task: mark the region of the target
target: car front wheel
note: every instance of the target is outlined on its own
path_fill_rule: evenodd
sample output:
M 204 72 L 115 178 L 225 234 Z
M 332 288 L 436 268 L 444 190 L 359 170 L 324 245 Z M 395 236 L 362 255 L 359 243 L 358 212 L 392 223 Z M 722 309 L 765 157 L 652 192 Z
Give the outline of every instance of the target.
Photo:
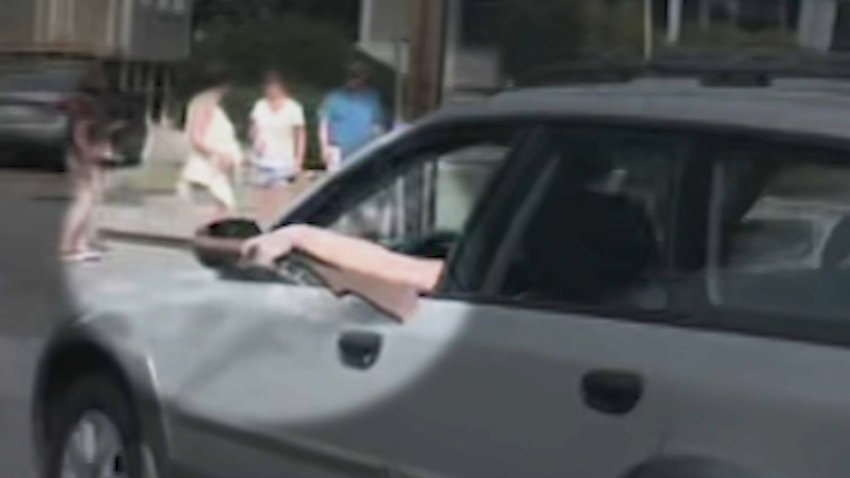
M 98 377 L 88 377 L 77 382 L 58 400 L 53 411 L 53 436 L 49 437 L 48 478 L 80 478 L 84 477 L 113 478 L 141 478 L 141 448 L 138 422 L 125 393 L 109 379 Z

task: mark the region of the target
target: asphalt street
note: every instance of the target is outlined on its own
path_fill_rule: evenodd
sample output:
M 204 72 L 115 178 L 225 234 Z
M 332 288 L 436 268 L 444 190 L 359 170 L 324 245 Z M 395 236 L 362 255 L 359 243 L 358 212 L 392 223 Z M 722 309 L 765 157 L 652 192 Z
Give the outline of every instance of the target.
M 30 406 L 29 394 L 33 387 L 38 353 L 46 337 L 69 311 L 66 299 L 62 270 L 57 257 L 58 233 L 69 198 L 67 177 L 57 174 L 0 168 L 0 461 L 7 476 L 17 478 L 33 478 L 29 412 Z
M 29 227 L 20 237 L 7 227 L 3 229 L 2 243 L 7 246 L 15 239 L 14 249 L 7 249 L 8 253 L 0 254 L 0 273 L 8 278 L 7 274 L 14 274 L 14 280 L 0 281 L 0 318 L 3 322 L 0 332 L 0 436 L 0 456 L 5 470 L 15 470 L 15 478 L 35 478 L 32 465 L 29 461 L 31 443 L 26 434 L 31 426 L 27 412 L 30 406 L 28 393 L 31 389 L 40 348 L 51 331 L 52 317 L 66 317 L 73 313 L 75 305 L 89 306 L 109 296 L 109 292 L 124 288 L 131 288 L 135 282 L 165 275 L 191 275 L 211 273 L 195 262 L 190 251 L 163 247 L 138 245 L 113 241 L 109 243 L 110 250 L 101 262 L 94 263 L 60 264 L 56 259 L 55 237 L 40 237 L 55 233 L 47 222 L 37 228 Z M 40 200 L 33 203 L 25 197 L 19 204 L 18 214 L 28 213 L 45 214 L 44 207 Z M 36 254 L 45 255 L 43 263 L 51 266 L 37 267 L 40 261 Z M 53 215 L 52 220 L 58 220 L 60 215 Z M 64 295 L 57 290 L 68 291 Z

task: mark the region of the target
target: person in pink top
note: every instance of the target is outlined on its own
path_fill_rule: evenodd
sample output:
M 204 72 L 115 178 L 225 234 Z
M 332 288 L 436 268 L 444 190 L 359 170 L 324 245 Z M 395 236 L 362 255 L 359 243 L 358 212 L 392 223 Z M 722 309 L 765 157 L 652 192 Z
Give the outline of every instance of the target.
M 60 245 L 60 253 L 63 260 L 75 262 L 100 260 L 101 253 L 95 249 L 90 235 L 94 212 L 101 198 L 103 185 L 103 166 L 113 160 L 114 155 L 111 141 L 112 126 L 106 110 L 104 99 L 106 87 L 106 77 L 100 64 L 91 64 L 75 96 L 70 104 L 71 122 L 69 171 L 73 186 L 74 198 L 65 218 Z

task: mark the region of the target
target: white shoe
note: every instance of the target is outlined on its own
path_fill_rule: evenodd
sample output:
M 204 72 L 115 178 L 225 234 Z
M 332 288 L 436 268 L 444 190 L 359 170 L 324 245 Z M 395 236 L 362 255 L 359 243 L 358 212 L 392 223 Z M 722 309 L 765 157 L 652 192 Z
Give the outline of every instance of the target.
M 98 262 L 103 258 L 103 254 L 99 252 L 95 251 L 88 250 L 86 251 L 82 251 L 62 254 L 62 261 L 72 263 L 81 262 Z

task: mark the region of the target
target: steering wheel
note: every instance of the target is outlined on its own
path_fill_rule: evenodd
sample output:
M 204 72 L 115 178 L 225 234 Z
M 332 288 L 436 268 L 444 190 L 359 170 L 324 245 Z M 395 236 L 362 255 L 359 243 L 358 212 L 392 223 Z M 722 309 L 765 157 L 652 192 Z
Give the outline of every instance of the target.
M 218 269 L 219 276 L 223 279 L 244 282 L 277 283 L 288 285 L 298 285 L 314 287 L 320 287 L 324 284 L 317 274 L 310 268 L 306 259 L 296 253 L 282 258 L 276 262 L 275 267 L 271 268 L 256 265 L 245 262 L 235 263 L 229 266 Z
M 323 281 L 309 266 L 309 259 L 303 256 L 299 253 L 293 253 L 277 262 L 277 266 L 275 270 L 278 282 L 293 285 L 300 285 L 314 287 L 320 287 L 325 285 Z

